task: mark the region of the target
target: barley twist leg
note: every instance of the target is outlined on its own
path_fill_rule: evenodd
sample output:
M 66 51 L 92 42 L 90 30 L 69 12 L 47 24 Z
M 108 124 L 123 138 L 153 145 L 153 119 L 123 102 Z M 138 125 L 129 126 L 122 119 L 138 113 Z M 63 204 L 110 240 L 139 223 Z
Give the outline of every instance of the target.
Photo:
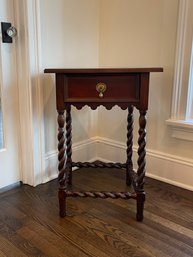
M 59 186 L 59 190 L 58 194 L 59 202 L 60 215 L 61 217 L 65 217 L 66 215 L 66 183 L 67 175 L 65 169 L 65 149 L 64 126 L 64 122 L 65 124 L 64 115 L 64 111 L 58 111 L 58 153 L 58 162 L 59 162 L 58 166 L 59 176 L 58 174 Z
M 135 183 L 135 188 L 137 195 L 137 221 L 142 221 L 143 219 L 143 213 L 145 198 L 144 186 L 145 172 L 145 167 L 146 163 L 145 159 L 146 153 L 145 146 L 146 148 L 146 139 L 145 141 L 146 133 L 146 128 L 145 130 L 146 124 L 146 111 L 140 111 L 139 124 L 139 129 L 138 134 L 139 132 L 138 146 L 139 144 L 138 151 L 138 166 L 137 175 Z
M 71 110 L 71 106 L 69 106 L 66 110 L 66 148 L 67 160 L 66 167 L 68 175 L 67 182 L 68 185 L 72 185 L 72 157 L 71 159 L 72 153 L 72 125 Z
M 133 165 L 132 159 L 133 149 L 132 151 L 133 143 L 133 106 L 130 106 L 128 109 L 127 126 L 127 154 L 126 171 L 126 183 L 129 187 L 132 183 L 132 181 Z

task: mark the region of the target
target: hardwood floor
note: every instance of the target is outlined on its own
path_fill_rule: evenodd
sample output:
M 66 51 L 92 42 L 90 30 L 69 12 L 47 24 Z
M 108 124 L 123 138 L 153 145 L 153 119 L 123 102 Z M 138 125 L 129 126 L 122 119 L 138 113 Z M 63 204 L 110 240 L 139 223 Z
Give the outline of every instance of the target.
M 133 200 L 112 200 L 69 198 L 67 201 L 68 217 L 62 219 L 58 215 L 57 185 L 57 180 L 33 188 L 25 185 L 0 194 L 0 257 L 8 256 L 13 257 L 36 256 L 50 256 L 57 257 L 61 256 L 72 257 L 83 257 L 87 256 L 100 257 L 124 257 L 128 256 L 143 257 L 167 257 L 171 256 L 180 257 L 188 257 L 193 256 L 193 192 L 188 191 L 150 179 L 146 179 L 146 187 L 147 196 L 145 205 L 144 220 L 141 224 L 135 220 L 136 209 L 136 202 Z M 97 169 L 84 169 L 73 172 L 73 178 L 74 188 L 78 188 L 84 190 L 108 190 L 113 191 L 120 190 L 122 191 L 127 190 L 124 180 L 124 172 L 119 170 Z

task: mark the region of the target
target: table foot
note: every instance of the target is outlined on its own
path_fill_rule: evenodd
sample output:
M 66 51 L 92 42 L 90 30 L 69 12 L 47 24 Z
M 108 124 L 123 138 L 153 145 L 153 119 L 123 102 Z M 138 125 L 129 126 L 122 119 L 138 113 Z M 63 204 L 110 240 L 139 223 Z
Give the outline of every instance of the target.
M 145 192 L 139 192 L 141 193 L 137 193 L 137 209 L 136 220 L 140 222 L 143 221 L 143 212 L 144 208 L 145 196 Z
M 66 191 L 63 189 L 59 189 L 58 195 L 59 201 L 59 211 L 60 217 L 65 217 L 66 215 Z

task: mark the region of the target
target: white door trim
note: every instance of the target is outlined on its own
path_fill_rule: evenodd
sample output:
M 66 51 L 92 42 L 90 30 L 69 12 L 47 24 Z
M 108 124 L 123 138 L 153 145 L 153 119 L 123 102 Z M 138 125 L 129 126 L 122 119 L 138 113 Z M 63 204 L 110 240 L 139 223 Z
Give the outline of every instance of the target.
M 189 83 L 191 62 L 192 43 L 193 19 L 193 4 L 192 0 L 180 0 L 179 3 L 178 24 L 177 28 L 176 49 L 176 53 L 175 68 L 174 77 L 172 103 L 171 118 L 165 123 L 172 127 L 172 137 L 185 140 L 193 141 L 193 123 L 190 116 L 192 107 L 192 90 L 191 83 Z
M 16 41 L 18 67 L 19 103 L 20 117 L 21 147 L 21 178 L 22 182 L 33 186 L 42 183 L 42 172 L 44 169 L 44 137 L 43 114 L 43 105 L 41 81 L 42 68 L 41 67 L 41 54 L 40 19 L 39 12 L 40 14 L 39 0 L 15 0 L 14 3 L 16 28 L 18 29 L 18 35 Z

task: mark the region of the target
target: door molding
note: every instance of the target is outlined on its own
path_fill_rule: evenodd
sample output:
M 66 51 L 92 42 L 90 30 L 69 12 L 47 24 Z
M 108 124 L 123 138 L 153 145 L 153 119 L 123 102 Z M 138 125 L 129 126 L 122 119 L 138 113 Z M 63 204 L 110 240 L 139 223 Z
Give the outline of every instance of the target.
M 0 123 L 0 130 L 3 130 L 1 131 L 0 132 L 1 134 L 2 132 L 2 146 L 0 143 L 0 152 L 5 151 L 7 141 L 6 143 L 6 137 L 4 132 L 5 130 L 4 112 L 4 98 L 3 93 L 4 95 L 3 90 L 3 80 L 2 59 L 1 46 L 0 48 L 0 107 L 1 115 L 0 120 L 1 118 Z
M 18 66 L 17 64 L 18 77 L 19 99 L 20 123 L 20 133 L 21 137 L 20 142 L 21 155 L 20 153 L 21 163 L 21 178 L 22 182 L 33 186 L 42 183 L 42 173 L 45 167 L 44 158 L 44 132 L 43 109 L 43 101 L 41 81 L 42 72 L 41 59 L 41 45 L 40 22 L 40 9 L 39 0 L 14 0 L 15 18 L 15 25 L 18 30 L 18 35 L 16 39 L 16 47 Z

